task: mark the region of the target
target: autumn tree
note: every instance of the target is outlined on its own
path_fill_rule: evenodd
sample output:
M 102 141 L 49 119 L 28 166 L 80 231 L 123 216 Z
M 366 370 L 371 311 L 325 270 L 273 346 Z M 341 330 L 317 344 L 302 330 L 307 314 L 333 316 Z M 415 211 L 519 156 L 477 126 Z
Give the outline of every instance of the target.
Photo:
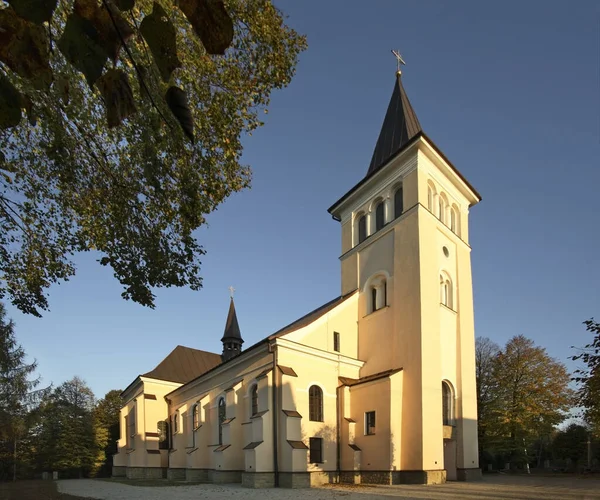
M 29 429 L 29 414 L 35 401 L 34 389 L 39 383 L 39 378 L 31 377 L 36 369 L 36 362 L 26 363 L 25 359 L 26 353 L 16 340 L 13 320 L 7 319 L 4 305 L 0 302 L 0 459 L 0 478 L 9 478 L 16 479 L 17 471 L 21 456 L 19 443 L 26 436 Z
M 42 0 L 0 0 L 0 298 L 6 297 L 23 312 L 38 315 L 49 306 L 45 290 L 53 283 L 66 280 L 76 272 L 72 257 L 78 252 L 96 250 L 100 264 L 109 266 L 124 288 L 123 297 L 153 308 L 156 287 L 187 286 L 194 290 L 201 288 L 200 260 L 205 250 L 193 234 L 209 214 L 232 193 L 250 186 L 251 170 L 242 163 L 242 139 L 262 124 L 261 113 L 267 111 L 272 90 L 288 86 L 293 76 L 299 53 L 306 47 L 305 39 L 285 24 L 282 13 L 267 0 Z
M 589 433 L 587 428 L 579 424 L 572 423 L 566 429 L 557 431 L 552 440 L 552 457 L 564 460 L 569 459 L 573 465 L 581 465 L 586 463 L 587 457 L 587 450 Z
M 524 454 L 525 444 L 551 434 L 553 428 L 562 422 L 573 401 L 573 394 L 569 387 L 570 377 L 564 365 L 548 355 L 545 349 L 534 345 L 533 341 L 521 335 L 512 338 L 497 354 L 493 371 L 497 386 L 497 417 L 493 419 L 497 435 L 502 436 L 504 449 L 515 463 L 521 463 L 529 459 Z
M 587 331 L 593 335 L 593 340 L 582 348 L 577 348 L 578 353 L 569 358 L 575 361 L 581 361 L 586 365 L 575 370 L 573 380 L 578 384 L 577 397 L 578 404 L 583 408 L 585 421 L 589 425 L 592 432 L 596 437 L 600 437 L 600 324 L 592 319 L 583 322 L 586 326 Z

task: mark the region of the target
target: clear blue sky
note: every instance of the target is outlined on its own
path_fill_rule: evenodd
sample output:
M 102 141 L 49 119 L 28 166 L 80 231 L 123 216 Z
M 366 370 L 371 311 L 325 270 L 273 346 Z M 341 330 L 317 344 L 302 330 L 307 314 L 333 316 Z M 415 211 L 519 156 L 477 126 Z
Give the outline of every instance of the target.
M 283 1 L 275 2 L 289 16 L 288 23 L 308 36 L 309 50 L 302 55 L 292 86 L 275 94 L 264 128 L 246 140 L 244 160 L 254 169 L 253 188 L 233 196 L 209 218 L 210 226 L 197 233 L 208 252 L 203 261 L 204 288 L 199 293 L 177 288 L 159 291 L 155 311 L 121 299 L 119 282 L 89 254 L 77 257 L 78 273 L 74 280 L 51 289 L 51 310 L 41 319 L 24 316 L 9 305 L 8 311 L 17 324 L 17 337 L 30 355 L 37 358 L 44 382 L 59 384 L 77 374 L 88 382 L 99 398 L 109 389 L 123 389 L 139 374 L 151 369 L 178 344 L 219 352 L 229 302 L 228 287 L 234 285 L 239 325 L 248 346 L 339 294 L 340 227 L 325 210 L 365 175 L 393 87 L 395 61 L 389 49 L 399 48 L 408 64 L 403 70 L 404 85 L 425 131 L 483 196 L 483 201 L 471 210 L 470 225 L 475 302 L 476 334 L 503 343 L 516 333 L 529 337 L 565 362 L 571 346 L 588 340 L 581 322 L 592 316 L 600 317 L 599 197 L 600 179 L 600 3 L 587 1 L 456 2 L 438 1 Z

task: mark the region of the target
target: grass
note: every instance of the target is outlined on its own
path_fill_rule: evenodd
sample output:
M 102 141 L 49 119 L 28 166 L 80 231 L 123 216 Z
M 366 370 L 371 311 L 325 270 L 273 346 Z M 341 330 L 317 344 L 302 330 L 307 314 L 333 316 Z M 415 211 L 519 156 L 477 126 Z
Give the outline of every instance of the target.
M 51 480 L 25 480 L 13 482 L 4 482 L 0 483 L 0 500 L 86 500 L 82 497 L 78 497 L 59 493 L 55 482 Z

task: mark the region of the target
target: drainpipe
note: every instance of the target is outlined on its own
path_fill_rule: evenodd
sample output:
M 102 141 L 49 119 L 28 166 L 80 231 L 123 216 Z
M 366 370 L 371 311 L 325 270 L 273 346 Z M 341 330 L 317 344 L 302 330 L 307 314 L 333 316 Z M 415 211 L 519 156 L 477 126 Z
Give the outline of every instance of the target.
M 340 389 L 344 387 L 339 385 L 336 389 L 336 439 L 337 443 L 336 450 L 336 464 L 337 482 L 340 483 L 341 482 L 340 477 L 341 473 L 340 469 L 341 465 L 341 417 L 342 413 L 340 410 Z
M 273 353 L 273 369 L 272 400 L 273 422 L 272 421 L 273 429 L 273 458 L 274 480 L 274 486 L 279 488 L 279 478 L 278 455 L 278 422 L 277 399 L 278 380 L 277 373 L 277 347 L 271 344 L 268 349 Z

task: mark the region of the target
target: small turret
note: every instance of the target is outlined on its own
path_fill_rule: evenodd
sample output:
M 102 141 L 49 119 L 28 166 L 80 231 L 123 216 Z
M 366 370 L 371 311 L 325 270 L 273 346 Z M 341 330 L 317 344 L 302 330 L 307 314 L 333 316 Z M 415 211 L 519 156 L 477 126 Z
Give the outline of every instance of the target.
M 224 334 L 221 340 L 223 344 L 223 351 L 221 357 L 223 362 L 224 362 L 236 356 L 241 353 L 243 341 L 240 331 L 236 314 L 234 302 L 232 293 Z

